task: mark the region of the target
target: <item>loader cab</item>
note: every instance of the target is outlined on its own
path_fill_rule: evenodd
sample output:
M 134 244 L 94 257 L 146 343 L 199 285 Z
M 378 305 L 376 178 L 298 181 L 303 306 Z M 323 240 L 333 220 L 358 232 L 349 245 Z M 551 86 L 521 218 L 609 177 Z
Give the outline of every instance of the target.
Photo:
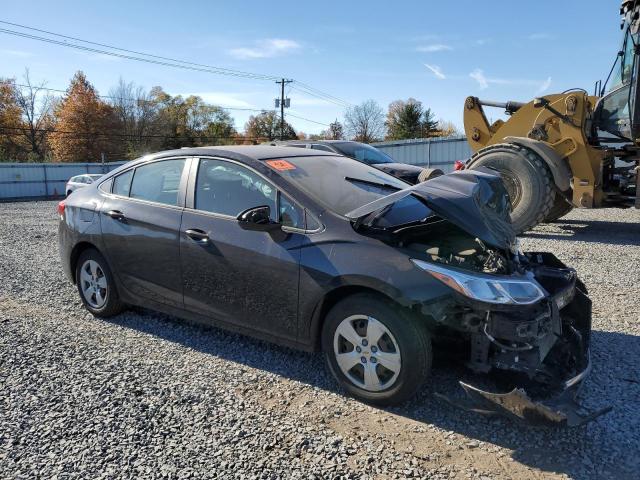
M 596 136 L 602 138 L 598 131 L 607 133 L 623 140 L 630 141 L 640 138 L 640 91 L 638 87 L 638 80 L 640 56 L 640 36 L 637 29 L 637 24 L 624 23 L 625 33 L 622 46 L 615 61 L 609 78 L 599 93 L 601 97 L 596 107 L 594 115 L 594 125 Z

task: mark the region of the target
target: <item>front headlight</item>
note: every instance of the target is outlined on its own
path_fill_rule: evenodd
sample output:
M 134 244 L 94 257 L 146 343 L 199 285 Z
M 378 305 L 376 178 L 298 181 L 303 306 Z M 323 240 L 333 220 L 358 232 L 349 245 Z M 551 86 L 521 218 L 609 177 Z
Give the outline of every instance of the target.
M 447 268 L 417 259 L 410 259 L 414 264 L 424 270 L 456 291 L 470 298 L 484 302 L 500 304 L 514 304 L 525 305 L 534 303 L 545 297 L 546 293 L 540 285 L 534 280 L 516 279 L 506 276 L 495 276 L 481 273 L 473 274 Z

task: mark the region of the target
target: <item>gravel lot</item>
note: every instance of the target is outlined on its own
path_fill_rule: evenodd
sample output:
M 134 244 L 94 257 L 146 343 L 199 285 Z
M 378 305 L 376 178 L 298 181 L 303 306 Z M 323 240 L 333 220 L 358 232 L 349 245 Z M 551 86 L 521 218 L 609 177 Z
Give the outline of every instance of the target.
M 569 430 L 530 429 L 502 419 L 488 419 L 458 411 L 435 398 L 433 392 L 458 392 L 457 378 L 473 378 L 462 367 L 436 362 L 431 382 L 416 399 L 400 408 L 377 410 L 343 396 L 325 370 L 321 355 L 305 354 L 146 311 L 129 311 L 107 322 L 94 318 L 82 308 L 75 288 L 65 280 L 58 262 L 56 202 L 0 203 L 0 478 L 399 478 L 637 478 L 640 463 L 640 210 L 575 211 L 558 223 L 540 227 L 523 239 L 525 250 L 550 250 L 579 271 L 594 301 L 593 372 L 583 391 L 583 403 L 593 408 L 612 404 L 615 410 L 585 427 Z

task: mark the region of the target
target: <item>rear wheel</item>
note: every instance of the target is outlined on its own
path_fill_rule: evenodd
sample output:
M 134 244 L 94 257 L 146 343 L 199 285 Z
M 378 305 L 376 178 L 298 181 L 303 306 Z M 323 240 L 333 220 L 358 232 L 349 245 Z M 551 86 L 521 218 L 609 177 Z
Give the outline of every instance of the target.
M 118 314 L 123 310 L 124 306 L 119 297 L 114 280 L 113 276 L 105 259 L 96 249 L 87 249 L 80 254 L 76 266 L 76 283 L 82 301 L 85 307 L 93 314 L 100 317 L 109 317 Z
M 526 148 L 513 144 L 500 144 L 484 148 L 472 158 L 471 169 L 477 168 L 482 166 L 492 168 L 499 172 L 510 198 L 512 208 L 511 219 L 517 234 L 526 231 L 543 222 L 548 216 L 554 204 L 556 196 L 552 174 L 542 158 L 534 152 Z
M 366 402 L 382 406 L 396 404 L 407 399 L 415 394 L 427 378 L 431 368 L 432 354 L 430 337 L 426 329 L 404 310 L 372 294 L 358 294 L 346 298 L 333 307 L 325 319 L 322 334 L 322 345 L 326 361 L 332 374 L 351 395 Z

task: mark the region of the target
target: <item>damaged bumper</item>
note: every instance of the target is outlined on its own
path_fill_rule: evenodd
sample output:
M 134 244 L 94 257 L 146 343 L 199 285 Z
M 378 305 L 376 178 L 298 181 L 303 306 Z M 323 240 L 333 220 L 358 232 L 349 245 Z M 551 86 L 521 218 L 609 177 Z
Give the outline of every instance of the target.
M 498 393 L 488 392 L 463 382 L 459 382 L 466 394 L 466 401 L 457 401 L 440 394 L 435 394 L 440 398 L 455 406 L 465 410 L 490 416 L 501 415 L 532 426 L 563 427 L 577 427 L 585 424 L 610 411 L 612 407 L 606 407 L 597 411 L 587 412 L 575 399 L 582 381 L 589 372 L 591 366 L 589 362 L 588 368 L 575 377 L 566 382 L 567 388 L 558 396 L 552 399 L 544 401 L 540 400 L 536 401 L 529 397 L 524 388 L 514 388 L 510 393 Z
M 508 385 L 499 392 L 492 392 L 460 381 L 466 396 L 465 400 L 457 400 L 438 394 L 439 397 L 460 408 L 487 415 L 502 415 L 531 425 L 569 427 L 580 426 L 610 411 L 610 407 L 588 413 L 576 400 L 584 380 L 590 372 L 591 302 L 573 270 L 567 268 L 551 254 L 535 254 L 538 262 L 536 278 L 550 295 L 542 301 L 526 309 L 480 309 L 478 304 L 466 309 L 461 326 L 470 333 L 471 345 L 468 366 L 477 373 L 489 373 L 501 386 Z

